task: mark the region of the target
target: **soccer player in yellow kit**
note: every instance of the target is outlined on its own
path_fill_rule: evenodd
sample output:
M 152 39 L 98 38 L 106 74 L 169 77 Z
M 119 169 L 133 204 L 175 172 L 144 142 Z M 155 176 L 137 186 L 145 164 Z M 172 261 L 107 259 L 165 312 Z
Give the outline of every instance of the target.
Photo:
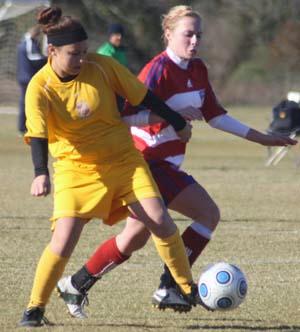
M 80 22 L 68 16 L 63 16 L 60 7 L 45 8 L 38 15 L 38 20 L 47 36 L 49 57 L 48 63 L 34 76 L 28 87 L 26 98 L 27 132 L 25 138 L 31 147 L 35 176 L 31 186 L 31 195 L 36 196 L 44 196 L 50 194 L 50 184 L 48 166 L 48 149 L 56 160 L 54 164 L 54 210 L 52 218 L 52 237 L 50 243 L 45 249 L 38 263 L 29 303 L 19 325 L 35 327 L 43 325 L 45 307 L 56 284 L 61 276 L 79 238 L 84 225 L 93 217 L 101 218 L 107 224 L 112 225 L 127 216 L 130 212 L 150 230 L 156 247 L 161 258 L 166 263 L 186 298 L 195 304 L 196 296 L 192 276 L 182 240 L 177 228 L 162 202 L 159 192 L 146 164 L 142 157 L 134 147 L 127 127 L 121 119 L 116 102 L 115 93 L 127 98 L 133 105 L 143 104 L 154 111 L 172 125 L 183 142 L 189 141 L 191 128 L 181 116 L 174 112 L 151 92 L 132 74 L 124 67 L 111 58 L 99 55 L 87 54 L 87 35 Z M 127 249 L 121 241 L 115 241 L 114 248 L 121 255 Z

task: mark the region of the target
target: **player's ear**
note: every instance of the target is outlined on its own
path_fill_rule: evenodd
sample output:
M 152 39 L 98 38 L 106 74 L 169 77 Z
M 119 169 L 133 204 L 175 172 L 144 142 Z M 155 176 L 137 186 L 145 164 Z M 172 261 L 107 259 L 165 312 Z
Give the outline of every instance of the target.
M 167 28 L 165 31 L 164 37 L 169 41 L 170 39 L 171 34 L 171 30 Z
M 55 55 L 55 48 L 52 44 L 48 44 L 48 54 L 49 56 L 54 55 Z

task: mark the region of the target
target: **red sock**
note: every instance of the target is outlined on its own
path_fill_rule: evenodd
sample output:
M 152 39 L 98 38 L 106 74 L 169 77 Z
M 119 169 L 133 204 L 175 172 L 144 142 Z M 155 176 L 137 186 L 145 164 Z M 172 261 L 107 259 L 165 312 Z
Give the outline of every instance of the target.
M 187 228 L 182 235 L 182 238 L 187 251 L 187 253 L 191 267 L 193 264 L 209 242 L 209 239 L 208 239 L 194 230 L 190 227 L 187 227 Z
M 90 258 L 85 265 L 85 267 L 90 274 L 95 277 L 100 278 L 104 274 L 108 272 L 128 259 L 131 256 L 126 256 L 121 253 L 118 248 L 116 244 L 116 238 L 114 237 L 101 244 Z

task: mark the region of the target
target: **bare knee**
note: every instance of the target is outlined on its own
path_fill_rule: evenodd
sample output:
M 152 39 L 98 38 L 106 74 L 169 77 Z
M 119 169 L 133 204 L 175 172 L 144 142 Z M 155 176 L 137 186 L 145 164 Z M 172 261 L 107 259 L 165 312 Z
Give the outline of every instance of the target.
M 125 255 L 130 256 L 133 252 L 138 250 L 144 247 L 150 237 L 150 233 L 147 228 L 138 221 L 130 218 L 125 227 L 121 233 L 116 236 L 117 246 L 121 253 Z
M 216 228 L 220 220 L 221 215 L 220 214 L 220 210 L 216 203 L 212 201 L 211 204 L 208 205 L 205 210 L 200 212 L 199 214 L 194 220 L 194 221 L 203 225 L 212 231 L 214 231 Z
M 132 254 L 132 253 L 144 247 L 148 240 L 150 236 L 150 232 L 147 232 L 147 233 L 131 236 L 128 237 L 127 235 L 122 233 L 118 235 L 117 236 L 116 238 L 117 246 L 121 253 L 127 256 L 133 255 Z
M 163 238 L 171 236 L 176 230 L 176 226 L 173 221 L 166 209 L 162 209 L 158 214 L 157 212 L 154 214 L 149 216 L 152 220 L 151 227 L 149 227 L 149 228 L 154 235 L 160 238 Z
M 156 198 L 152 198 L 144 199 L 140 202 L 130 205 L 129 209 L 131 213 L 137 217 L 140 221 L 151 233 L 160 238 L 168 237 L 175 233 L 177 228 L 169 214 L 161 199 Z
M 151 234 L 148 230 L 145 233 L 136 235 L 132 238 L 131 243 L 135 243 L 134 244 L 132 252 L 135 251 L 136 251 L 144 247 L 148 241 Z
M 66 257 L 70 257 L 78 241 L 83 228 L 86 222 L 85 220 L 78 218 L 68 217 L 64 217 L 57 220 L 55 229 L 52 235 L 50 246 L 53 252 L 60 256 Z

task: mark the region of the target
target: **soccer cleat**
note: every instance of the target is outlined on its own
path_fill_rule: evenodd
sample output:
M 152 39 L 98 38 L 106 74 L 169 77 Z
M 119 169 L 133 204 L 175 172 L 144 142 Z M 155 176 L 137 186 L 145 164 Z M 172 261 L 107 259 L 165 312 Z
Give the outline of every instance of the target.
M 34 308 L 26 309 L 23 315 L 23 317 L 19 324 L 19 326 L 26 327 L 39 327 L 44 325 L 50 325 L 50 324 L 46 317 L 44 317 L 44 309 L 39 307 L 32 307 Z
M 83 319 L 87 318 L 87 316 L 85 312 L 84 311 L 84 304 L 88 305 L 88 301 L 87 294 L 83 294 L 81 293 L 76 289 L 74 287 L 71 282 L 71 276 L 70 276 L 60 279 L 57 285 L 57 291 L 59 295 L 64 301 L 67 306 L 69 312 L 72 317 Z
M 152 303 L 154 307 L 159 309 L 160 310 L 171 309 L 176 312 L 188 312 L 191 310 L 192 306 L 182 295 L 180 292 L 178 292 L 177 288 L 169 287 L 171 288 L 158 288 L 154 293 L 152 297 Z
M 198 289 L 197 285 L 193 283 L 191 286 L 191 294 L 183 294 L 179 287 L 176 283 L 169 270 L 165 265 L 164 267 L 164 271 L 160 278 L 160 284 L 158 290 L 154 294 L 152 300 L 153 305 L 159 309 L 163 310 L 171 307 L 174 311 L 187 312 L 191 310 L 193 306 L 200 305 L 207 310 L 214 311 L 204 304 L 199 295 Z M 163 298 L 161 297 L 166 296 L 164 300 L 159 301 L 158 297 L 159 298 Z M 167 298 L 170 292 L 171 299 Z M 172 307 L 174 301 L 177 305 Z

